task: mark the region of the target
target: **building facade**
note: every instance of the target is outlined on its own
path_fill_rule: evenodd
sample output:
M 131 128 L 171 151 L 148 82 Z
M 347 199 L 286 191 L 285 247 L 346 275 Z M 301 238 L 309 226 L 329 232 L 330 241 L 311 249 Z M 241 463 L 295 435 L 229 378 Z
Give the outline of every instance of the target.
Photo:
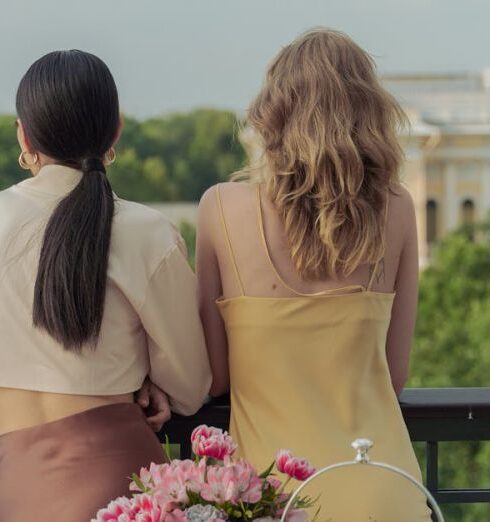
M 429 75 L 401 75 L 384 77 L 385 86 L 396 96 L 409 116 L 410 128 L 402 136 L 406 157 L 402 177 L 413 197 L 417 213 L 420 259 L 422 265 L 428 262 L 432 245 L 439 239 L 462 224 L 484 219 L 490 211 L 490 70 L 485 70 L 477 74 Z

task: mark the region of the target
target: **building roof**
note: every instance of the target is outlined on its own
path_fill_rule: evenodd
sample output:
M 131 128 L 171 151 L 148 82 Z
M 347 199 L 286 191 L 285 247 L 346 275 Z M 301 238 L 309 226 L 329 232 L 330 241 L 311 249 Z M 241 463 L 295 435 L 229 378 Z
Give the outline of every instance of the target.
M 415 126 L 412 132 L 428 132 L 432 127 L 437 127 L 441 134 L 490 134 L 490 69 L 485 69 L 477 73 L 445 74 L 413 74 L 387 75 L 383 76 L 384 85 L 398 100 L 408 113 Z

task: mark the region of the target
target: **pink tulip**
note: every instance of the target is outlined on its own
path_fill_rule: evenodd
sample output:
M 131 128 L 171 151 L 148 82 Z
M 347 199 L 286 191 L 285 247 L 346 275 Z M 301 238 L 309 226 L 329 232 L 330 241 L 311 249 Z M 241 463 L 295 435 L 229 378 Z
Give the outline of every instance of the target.
M 270 475 L 266 478 L 267 483 L 269 483 L 272 488 L 276 491 L 282 486 L 282 482 L 278 479 L 277 478 Z
M 191 435 L 191 443 L 193 443 L 196 439 L 201 438 L 208 438 L 214 435 L 219 435 L 223 434 L 223 430 L 205 425 L 200 425 L 194 429 Z
M 152 490 L 159 485 L 173 468 L 173 462 L 171 463 L 158 464 L 152 463 L 150 464 L 149 468 L 140 468 L 139 478 L 145 488 Z M 130 491 L 141 491 L 140 487 L 132 480 L 129 487 Z
M 130 518 L 136 522 L 162 522 L 163 516 L 162 510 L 155 498 L 145 494 L 134 496 L 132 500 L 133 505 L 131 515 L 135 518 Z
M 279 450 L 276 456 L 276 466 L 277 468 L 281 473 L 285 473 L 285 468 L 288 462 L 293 458 L 294 458 L 292 454 L 289 450 L 282 449 L 280 450 Z
M 292 510 L 287 514 L 286 518 L 286 522 L 307 522 L 308 520 L 308 515 L 306 511 L 305 510 L 295 509 L 297 510 Z
M 262 496 L 263 484 L 264 480 L 259 477 L 254 469 L 247 461 L 240 459 L 234 466 L 238 473 L 240 484 L 244 484 L 245 488 L 240 487 L 240 500 L 244 502 L 251 503 L 259 502 Z
M 132 499 L 120 497 L 98 512 L 95 519 L 90 522 L 186 522 L 187 518 L 192 519 L 225 522 L 226 516 L 225 512 L 230 505 L 257 504 L 259 509 L 264 505 L 274 509 L 274 516 L 278 516 L 290 496 L 283 490 L 291 478 L 303 481 L 309 478 L 315 471 L 307 460 L 294 457 L 288 450 L 282 450 L 277 454 L 276 463 L 277 469 L 290 477 L 283 483 L 272 475 L 262 479 L 250 464 L 242 459 L 236 462 L 231 459 L 237 447 L 228 433 L 216 428 L 202 425 L 195 429 L 192 435 L 192 447 L 196 456 L 203 457 L 196 462 L 189 460 L 175 460 L 169 463 L 159 464 L 152 463 L 149 467 L 140 469 L 138 478 L 130 484 L 130 490 L 137 493 Z M 305 522 L 307 518 L 306 511 L 295 508 L 287 517 L 287 522 Z M 274 492 L 274 504 L 270 505 L 270 499 L 267 495 L 263 500 L 264 491 L 271 491 L 270 487 Z M 190 498 L 200 498 L 199 502 L 191 506 Z M 220 460 L 219 465 L 214 465 L 211 459 Z M 200 497 L 193 497 L 192 492 Z M 272 518 L 264 520 L 278 520 Z
M 220 466 L 209 466 L 207 470 L 207 480 L 201 491 L 201 496 L 206 500 L 210 502 L 216 502 L 220 504 L 226 502 L 230 502 L 236 504 L 238 501 L 238 484 L 231 470 Z
M 202 464 L 197 464 L 191 461 L 187 460 L 185 461 L 173 461 L 169 466 L 162 470 L 161 477 L 155 488 L 155 496 L 162 502 L 173 502 L 179 504 L 187 504 L 189 500 L 188 495 L 188 491 L 199 493 L 204 482 L 205 466 L 205 462 Z
M 216 428 L 201 425 L 194 430 L 191 436 L 192 449 L 195 455 L 202 457 L 206 457 L 213 458 L 217 460 L 222 460 L 233 455 L 237 448 L 237 446 L 228 433 Z
M 129 514 L 131 510 L 132 504 L 131 500 L 125 497 L 120 497 L 112 501 L 111 501 L 107 507 L 98 511 L 95 518 L 90 522 L 125 522 L 122 517 L 126 515 L 129 522 Z
M 305 481 L 315 473 L 315 470 L 306 459 L 302 459 L 295 457 L 287 450 L 280 450 L 277 455 L 276 460 L 277 469 L 290 477 L 300 481 Z
M 178 478 L 185 486 L 187 490 L 197 493 L 199 493 L 205 480 L 206 470 L 206 462 L 202 461 L 198 463 L 190 460 L 185 460 L 183 461 L 174 461 L 175 465 L 175 471 Z
M 255 470 L 246 462 L 242 460 L 236 463 L 230 463 L 224 466 L 208 466 L 207 471 L 207 480 L 201 491 L 201 495 L 206 501 L 219 503 L 230 502 L 237 505 L 239 502 L 256 503 L 261 499 L 262 495 L 263 479 L 259 478 Z
M 160 464 L 151 464 L 149 468 L 141 468 L 139 476 L 140 480 L 145 488 L 148 488 L 158 501 L 163 504 L 167 503 L 184 504 L 188 502 L 188 491 L 199 493 L 204 482 L 206 470 L 206 462 L 203 460 L 199 463 L 189 460 L 175 460 L 170 463 Z M 130 491 L 141 491 L 140 487 L 133 481 L 130 485 Z
M 121 497 L 110 503 L 107 508 L 101 510 L 96 514 L 97 518 L 92 520 L 92 522 L 161 522 L 163 513 L 156 499 L 148 495 L 144 494 L 142 495 L 137 495 L 131 499 Z

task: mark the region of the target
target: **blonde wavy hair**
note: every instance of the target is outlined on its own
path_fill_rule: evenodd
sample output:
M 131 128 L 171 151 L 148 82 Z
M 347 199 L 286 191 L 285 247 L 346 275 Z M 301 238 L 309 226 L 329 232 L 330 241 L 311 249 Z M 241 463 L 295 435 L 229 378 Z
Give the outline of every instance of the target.
M 316 279 L 350 275 L 361 263 L 374 263 L 384 255 L 384 212 L 389 191 L 397 181 L 403 153 L 397 137 L 398 128 L 406 123 L 406 117 L 397 102 L 381 85 L 377 77 L 374 60 L 347 35 L 338 31 L 321 28 L 306 33 L 281 50 L 268 69 L 263 87 L 249 109 L 245 124 L 258 136 L 265 165 L 260 171 L 268 193 L 283 221 L 294 265 L 304 279 Z M 242 177 L 254 179 L 254 168 L 242 170 Z

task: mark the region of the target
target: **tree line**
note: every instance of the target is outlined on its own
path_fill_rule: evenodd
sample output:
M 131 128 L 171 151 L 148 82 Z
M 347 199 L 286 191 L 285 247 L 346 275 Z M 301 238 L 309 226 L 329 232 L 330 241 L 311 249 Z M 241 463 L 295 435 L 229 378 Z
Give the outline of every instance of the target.
M 108 168 L 108 174 L 115 192 L 122 198 L 145 202 L 170 201 L 198 201 L 203 192 L 211 185 L 227 179 L 230 174 L 243 166 L 245 162 L 245 152 L 238 139 L 238 125 L 236 116 L 233 112 L 213 109 L 200 109 L 187 113 L 178 113 L 141 121 L 128 117 L 124 117 L 124 129 L 120 140 L 116 147 L 117 155 L 115 163 Z M 19 148 L 16 140 L 15 117 L 10 115 L 0 116 L 0 191 L 28 176 L 18 165 Z
M 449 235 L 438 244 L 430 266 L 421 273 L 417 321 L 413 349 L 409 386 L 418 387 L 490 387 L 490 220 L 474 225 L 468 225 Z M 488 487 L 490 479 L 490 446 L 488 442 L 472 441 L 463 443 L 440 443 L 439 455 L 440 461 L 439 475 L 441 487 L 471 488 Z M 490 504 L 442 506 L 447 522 L 479 522 L 490 519 Z

